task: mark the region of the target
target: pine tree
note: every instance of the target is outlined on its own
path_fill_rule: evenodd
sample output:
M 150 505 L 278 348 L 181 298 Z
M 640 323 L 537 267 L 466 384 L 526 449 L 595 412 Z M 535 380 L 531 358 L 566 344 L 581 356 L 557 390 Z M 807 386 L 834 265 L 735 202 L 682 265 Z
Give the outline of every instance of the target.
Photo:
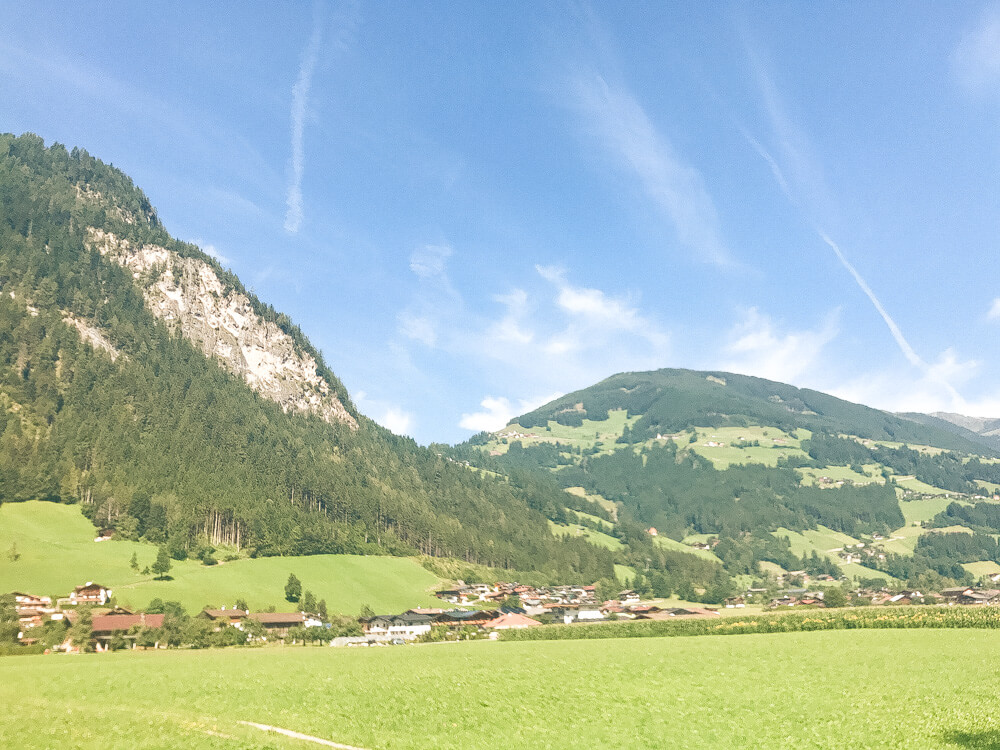
M 172 566 L 169 554 L 165 545 L 161 545 L 158 552 L 157 557 L 153 564 L 151 569 L 157 579 L 164 579 Z
M 298 578 L 292 573 L 289 577 L 285 587 L 285 596 L 287 601 L 295 603 L 299 601 L 302 595 L 302 585 Z

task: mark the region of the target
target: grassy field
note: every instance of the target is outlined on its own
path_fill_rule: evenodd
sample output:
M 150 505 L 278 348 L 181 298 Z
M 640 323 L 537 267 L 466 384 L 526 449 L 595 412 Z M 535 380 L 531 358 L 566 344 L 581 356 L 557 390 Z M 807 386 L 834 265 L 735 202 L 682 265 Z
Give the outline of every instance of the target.
M 750 426 L 748 427 L 720 427 L 708 429 L 702 428 L 697 429 L 698 441 L 686 447 L 694 452 L 710 460 L 717 469 L 726 469 L 729 465 L 755 463 L 775 467 L 779 458 L 792 455 L 806 456 L 800 448 L 800 439 L 797 435 L 786 433 L 775 427 Z M 750 443 L 759 441 L 759 446 L 736 447 L 742 442 Z M 708 445 L 708 443 L 720 443 L 723 445 Z
M 567 526 L 558 525 L 550 520 L 548 522 L 550 530 L 554 536 L 580 536 L 584 537 L 592 544 L 615 551 L 624 548 L 622 542 L 615 537 L 592 529 L 575 524 Z
M 887 574 L 861 565 L 857 563 L 844 563 L 833 550 L 840 548 L 847 544 L 854 544 L 858 541 L 847 535 L 821 525 L 816 529 L 797 532 L 784 528 L 780 528 L 773 533 L 777 536 L 781 536 L 789 539 L 792 551 L 798 555 L 810 554 L 815 550 L 819 555 L 827 557 L 839 565 L 843 573 L 850 578 L 880 578 L 886 581 L 896 581 L 893 577 Z
M 899 630 L 592 641 L 470 643 L 356 650 L 304 648 L 4 658 L 0 663 L 0 746 L 24 748 L 306 748 L 314 745 L 260 732 L 240 721 L 272 725 L 360 748 L 494 748 L 499 738 L 511 747 L 776 748 L 997 748 L 1000 736 L 995 687 L 1000 670 L 995 632 L 966 630 Z M 976 654 L 976 669 L 968 669 L 969 654 Z
M 665 549 L 671 549 L 683 552 L 717 562 L 721 562 L 717 556 L 710 550 L 695 549 L 687 544 L 664 536 L 658 536 L 654 538 L 654 543 Z
M 156 581 L 130 569 L 129 560 L 135 552 L 141 568 L 154 562 L 158 548 L 150 544 L 120 541 L 94 542 L 95 529 L 76 507 L 49 503 L 6 503 L 0 506 L 0 550 L 7 551 L 15 542 L 21 558 L 12 563 L 5 553 L 0 559 L 0 591 L 21 590 L 39 594 L 65 596 L 75 586 L 91 580 L 113 588 L 118 603 L 141 607 L 154 598 L 178 600 L 189 610 L 196 611 L 207 605 L 233 605 L 237 597 L 243 597 L 253 610 L 274 604 L 281 610 L 292 607 L 284 599 L 284 585 L 292 572 L 320 599 L 326 599 L 330 611 L 356 615 L 365 604 L 381 612 L 399 612 L 406 608 L 438 602 L 430 593 L 441 580 L 410 559 L 372 556 L 324 555 L 305 557 L 244 559 L 209 567 L 194 561 L 174 562 L 169 581 Z
M 614 566 L 615 577 L 624 584 L 626 581 L 630 581 L 636 576 L 636 571 L 633 567 L 616 563 Z
M 992 575 L 1000 573 L 1000 565 L 992 561 L 981 561 L 979 562 L 967 563 L 961 566 L 978 578 L 982 576 Z
M 828 483 L 823 483 L 819 480 L 824 477 L 835 482 L 839 481 L 852 482 L 859 485 L 875 483 L 883 484 L 885 480 L 881 476 L 881 466 L 877 464 L 867 464 L 862 467 L 867 473 L 857 473 L 848 466 L 830 466 L 822 468 L 802 468 L 798 469 L 803 478 L 801 482 L 805 485 L 834 486 Z

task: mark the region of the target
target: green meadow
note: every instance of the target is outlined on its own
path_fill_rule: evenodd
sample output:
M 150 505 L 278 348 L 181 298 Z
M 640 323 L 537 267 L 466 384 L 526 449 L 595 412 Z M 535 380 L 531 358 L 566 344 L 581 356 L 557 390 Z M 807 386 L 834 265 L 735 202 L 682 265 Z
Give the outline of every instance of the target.
M 397 749 L 526 747 L 757 748 L 996 748 L 1000 742 L 1000 717 L 996 687 L 1000 666 L 995 630 L 867 630 L 708 637 L 532 642 L 484 642 L 363 649 L 270 648 L 0 658 L 0 746 L 23 748 L 305 748 L 318 745 L 260 731 L 240 722 L 265 724 L 356 747 Z
M 365 604 L 381 612 L 398 612 L 408 608 L 437 602 L 431 592 L 443 582 L 412 559 L 375 556 L 329 555 L 241 559 L 207 567 L 194 560 L 174 561 L 169 580 L 159 581 L 130 569 L 130 558 L 135 552 L 141 569 L 152 564 L 158 551 L 154 545 L 138 542 L 116 541 L 94 542 L 95 529 L 75 506 L 38 502 L 0 504 L 0 591 L 21 590 L 39 594 L 65 596 L 75 586 L 92 580 L 112 588 L 119 604 L 142 607 L 155 598 L 180 601 L 190 612 L 209 606 L 233 605 L 238 597 L 245 599 L 252 610 L 274 605 L 281 611 L 292 607 L 284 599 L 284 585 L 292 572 L 320 599 L 326 599 L 329 611 L 356 615 Z M 20 558 L 12 562 L 6 552 L 15 544 Z

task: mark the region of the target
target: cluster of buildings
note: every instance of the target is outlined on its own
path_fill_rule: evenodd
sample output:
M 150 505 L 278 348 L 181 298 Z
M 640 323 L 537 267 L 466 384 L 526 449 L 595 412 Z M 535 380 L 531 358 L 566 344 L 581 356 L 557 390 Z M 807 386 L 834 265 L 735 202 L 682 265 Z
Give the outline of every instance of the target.
M 96 651 L 108 650 L 111 640 L 117 633 L 134 645 L 136 629 L 160 629 L 164 623 L 164 615 L 138 612 L 120 606 L 108 607 L 113 591 L 109 588 L 91 581 L 75 588 L 68 596 L 59 598 L 53 603 L 52 598 L 21 592 L 12 592 L 15 610 L 19 625 L 19 641 L 31 645 L 39 640 L 37 635 L 47 622 L 62 622 L 69 627 L 77 623 L 81 606 L 91 607 L 91 642 Z M 218 629 L 230 625 L 243 630 L 248 620 L 255 620 L 269 637 L 284 637 L 291 628 L 317 626 L 324 624 L 317 618 L 304 612 L 281 613 L 261 612 L 224 608 L 218 609 L 207 608 L 197 615 L 214 623 Z M 64 643 L 56 646 L 56 650 L 73 651 L 78 650 L 67 637 Z

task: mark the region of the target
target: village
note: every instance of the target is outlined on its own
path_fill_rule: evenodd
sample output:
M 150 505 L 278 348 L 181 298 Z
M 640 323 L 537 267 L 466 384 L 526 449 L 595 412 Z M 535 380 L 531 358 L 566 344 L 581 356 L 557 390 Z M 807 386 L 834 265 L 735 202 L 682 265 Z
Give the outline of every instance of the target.
M 7 595 L 17 620 L 17 641 L 24 646 L 45 646 L 45 652 L 73 653 L 174 647 L 320 643 L 335 646 L 373 646 L 454 640 L 497 639 L 503 630 L 562 625 L 584 625 L 612 620 L 675 620 L 722 617 L 726 610 L 744 610 L 748 605 L 771 611 L 838 606 L 879 606 L 937 604 L 971 606 L 1000 605 L 1000 590 L 969 586 L 948 588 L 936 593 L 857 588 L 835 605 L 822 588 L 789 587 L 772 597 L 768 589 L 750 588 L 744 594 L 726 599 L 722 607 L 668 606 L 662 601 L 643 601 L 637 592 L 623 589 L 614 599 L 598 602 L 593 585 L 531 586 L 514 582 L 471 583 L 437 591 L 436 596 L 451 607 L 416 607 L 397 614 L 362 613 L 360 617 L 326 616 L 302 610 L 289 612 L 252 611 L 244 606 L 206 607 L 190 618 L 176 603 L 155 601 L 142 612 L 116 605 L 111 588 L 89 581 L 59 599 L 15 591 Z

